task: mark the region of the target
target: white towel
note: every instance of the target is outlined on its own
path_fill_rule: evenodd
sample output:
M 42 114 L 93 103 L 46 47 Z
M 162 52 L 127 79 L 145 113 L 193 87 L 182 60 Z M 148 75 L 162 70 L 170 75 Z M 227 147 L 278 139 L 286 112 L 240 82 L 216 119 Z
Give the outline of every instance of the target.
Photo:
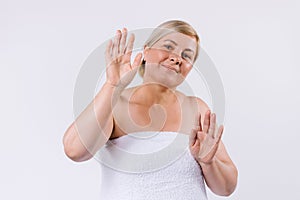
M 101 200 L 166 200 L 170 199 L 175 200 L 179 199 L 192 200 L 206 200 L 207 197 L 203 178 L 201 168 L 197 162 L 190 153 L 188 146 L 188 135 L 172 132 L 139 132 L 126 135 L 116 139 L 111 140 L 102 148 L 97 153 L 95 158 L 100 161 L 101 169 Z

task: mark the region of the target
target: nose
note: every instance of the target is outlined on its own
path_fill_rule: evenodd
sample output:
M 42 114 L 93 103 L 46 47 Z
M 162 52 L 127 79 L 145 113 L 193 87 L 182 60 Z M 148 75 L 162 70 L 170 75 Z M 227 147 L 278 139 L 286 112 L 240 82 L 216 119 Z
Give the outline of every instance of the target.
M 180 65 L 182 61 L 180 57 L 178 55 L 172 54 L 170 56 L 170 60 L 172 64 L 179 65 Z

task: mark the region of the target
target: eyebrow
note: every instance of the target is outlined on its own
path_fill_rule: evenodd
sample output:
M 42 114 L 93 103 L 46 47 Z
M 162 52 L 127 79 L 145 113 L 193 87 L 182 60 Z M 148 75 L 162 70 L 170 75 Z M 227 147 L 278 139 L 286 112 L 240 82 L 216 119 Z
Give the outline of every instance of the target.
M 166 41 L 170 42 L 177 46 L 178 44 L 174 41 L 169 39 L 165 39 L 167 40 L 163 40 Z M 189 51 L 193 53 L 194 53 L 194 51 L 188 48 L 186 49 L 185 50 L 185 51 Z

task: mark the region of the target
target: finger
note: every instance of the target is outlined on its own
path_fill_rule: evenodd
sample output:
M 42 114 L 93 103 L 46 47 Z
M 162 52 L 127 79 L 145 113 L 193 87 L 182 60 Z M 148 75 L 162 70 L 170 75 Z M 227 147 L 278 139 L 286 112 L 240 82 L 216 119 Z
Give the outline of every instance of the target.
M 205 116 L 203 124 L 203 131 L 204 133 L 208 133 L 208 131 L 210 124 L 210 110 L 208 110 L 205 114 Z
M 210 118 L 210 122 L 208 134 L 213 138 L 215 138 L 215 134 L 216 122 L 216 117 L 215 113 L 212 113 Z
M 132 69 L 136 69 L 135 68 L 140 66 L 142 62 L 142 53 L 138 53 L 136 56 L 132 65 Z
M 131 34 L 129 38 L 127 46 L 125 50 L 125 54 L 127 54 L 131 55 L 131 53 L 132 51 L 135 38 L 134 34 Z
M 216 115 L 214 112 L 214 127 L 213 138 L 217 138 L 218 136 L 218 131 L 219 131 L 216 119 Z
M 218 130 L 218 133 L 216 137 L 217 137 L 217 139 L 216 143 L 219 143 L 223 134 L 224 128 L 224 127 L 225 126 L 221 125 Z
M 112 42 L 113 41 L 109 40 L 107 46 L 106 45 L 105 56 L 106 64 L 108 65 L 111 61 L 111 54 L 112 46 Z
M 125 47 L 127 35 L 127 29 L 125 28 L 123 28 L 123 31 L 120 42 L 119 52 L 122 56 L 124 53 Z
M 197 134 L 198 130 L 194 129 L 193 128 L 189 136 L 189 145 L 192 146 L 195 144 L 197 138 Z
M 205 157 L 206 160 L 210 160 L 215 156 L 219 146 L 219 141 L 220 143 L 223 132 L 224 127 L 222 126 L 220 126 L 218 131 L 218 135 L 215 145 L 214 143 L 212 150 L 211 148 L 207 155 L 205 155 L 206 159 Z
M 195 117 L 194 124 L 194 129 L 197 129 L 198 131 L 202 131 L 201 117 L 201 113 L 197 113 Z
M 201 113 L 199 113 L 198 124 L 199 122 L 199 130 L 202 131 L 203 131 L 202 126 Z
M 117 30 L 116 35 L 115 34 L 114 40 L 112 52 L 112 56 L 114 59 L 117 58 L 119 51 L 118 53 L 119 49 L 119 45 L 121 34 L 120 30 Z

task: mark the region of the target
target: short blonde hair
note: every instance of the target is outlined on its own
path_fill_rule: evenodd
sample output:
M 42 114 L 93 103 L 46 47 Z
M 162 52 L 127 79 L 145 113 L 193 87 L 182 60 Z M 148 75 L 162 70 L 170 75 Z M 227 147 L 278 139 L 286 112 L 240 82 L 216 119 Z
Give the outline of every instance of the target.
M 156 28 L 155 28 L 150 36 L 146 41 L 144 46 L 151 47 L 158 41 L 165 36 L 171 33 L 178 32 L 186 35 L 195 38 L 197 44 L 195 57 L 194 62 L 197 58 L 199 53 L 200 39 L 197 33 L 193 27 L 189 24 L 186 22 L 179 20 L 171 20 L 165 22 L 161 24 Z M 139 74 L 143 77 L 144 72 L 145 68 L 145 61 L 144 59 L 139 69 Z

